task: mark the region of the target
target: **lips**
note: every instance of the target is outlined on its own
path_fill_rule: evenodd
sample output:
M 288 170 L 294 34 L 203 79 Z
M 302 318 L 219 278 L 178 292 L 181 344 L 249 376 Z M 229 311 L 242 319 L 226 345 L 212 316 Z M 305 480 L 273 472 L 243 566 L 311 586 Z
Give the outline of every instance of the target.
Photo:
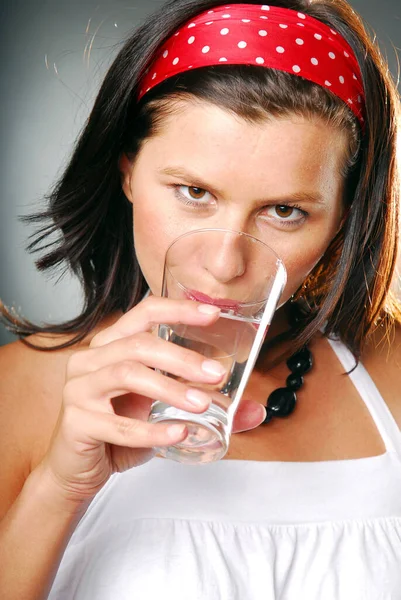
M 200 302 L 204 304 L 210 304 L 226 310 L 235 310 L 239 307 L 239 303 L 236 301 L 228 299 L 222 299 L 212 298 L 205 294 L 201 292 L 192 290 L 188 290 L 184 293 L 188 299 L 194 300 Z

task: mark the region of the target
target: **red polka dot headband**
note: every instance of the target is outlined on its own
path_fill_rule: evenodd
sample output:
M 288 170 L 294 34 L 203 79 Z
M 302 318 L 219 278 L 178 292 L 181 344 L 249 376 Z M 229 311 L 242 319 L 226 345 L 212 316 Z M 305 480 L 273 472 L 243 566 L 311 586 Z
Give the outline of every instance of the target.
M 266 5 L 237 4 L 230 6 L 220 6 L 200 14 L 188 22 L 164 43 L 154 61 L 147 70 L 141 82 L 138 100 L 151 89 L 166 79 L 190 69 L 221 64 L 238 64 L 257 65 L 276 69 L 301 76 L 326 88 L 345 102 L 356 116 L 363 129 L 364 121 L 364 94 L 359 66 L 352 49 L 340 34 L 315 18 L 293 10 Z

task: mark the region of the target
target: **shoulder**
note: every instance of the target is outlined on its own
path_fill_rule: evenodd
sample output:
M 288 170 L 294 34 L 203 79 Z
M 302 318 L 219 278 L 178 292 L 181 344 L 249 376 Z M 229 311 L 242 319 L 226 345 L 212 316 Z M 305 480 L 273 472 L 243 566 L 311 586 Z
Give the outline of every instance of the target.
M 17 446 L 22 454 L 28 459 L 28 453 L 32 459 L 39 448 L 41 440 L 49 436 L 49 429 L 56 419 L 60 406 L 63 386 L 65 379 L 66 366 L 70 356 L 80 348 L 75 346 L 59 350 L 51 350 L 51 348 L 68 340 L 65 336 L 48 336 L 34 335 L 27 338 L 27 342 L 45 348 L 41 350 L 29 347 L 21 341 L 17 341 L 0 348 L 0 409 L 1 413 L 0 426 L 0 446 L 6 449 Z M 25 448 L 30 448 L 29 452 L 25 452 Z
M 362 362 L 388 406 L 401 429 L 401 325 L 397 323 L 390 328 L 379 327 L 370 338 L 362 354 Z
M 118 317 L 109 316 L 93 329 L 91 333 L 80 342 L 71 346 L 60 349 L 54 348 L 72 341 L 74 335 L 48 334 L 38 334 L 27 337 L 25 341 L 41 349 L 30 347 L 20 340 L 0 347 L 0 487 L 2 491 L 1 506 L 10 505 L 18 494 L 30 472 L 42 459 L 47 450 L 60 411 L 68 361 L 72 354 L 88 348 L 92 337 L 101 330 L 112 324 Z
M 31 460 L 35 463 L 36 456 L 40 455 L 42 446 L 49 442 L 60 408 L 68 361 L 72 354 L 88 348 L 91 339 L 100 327 L 79 343 L 62 348 L 55 348 L 72 341 L 73 335 L 49 334 L 36 334 L 25 338 L 28 343 L 37 347 L 32 347 L 19 340 L 0 348 L 0 408 L 2 417 L 0 421 L 0 450 L 5 438 L 13 437 L 14 444 L 17 440 L 24 455 L 28 454 L 22 447 L 29 449 Z
M 24 457 L 25 470 L 36 465 L 41 459 L 48 446 L 60 410 L 68 360 L 74 353 L 88 349 L 91 340 L 96 334 L 116 321 L 118 317 L 111 315 L 99 323 L 82 341 L 64 348 L 55 349 L 55 347 L 71 342 L 74 336 L 70 334 L 38 334 L 30 336 L 25 340 L 30 344 L 40 347 L 39 349 L 28 346 L 21 341 L 17 341 L 0 348 L 0 456 L 17 446 L 20 457 Z
M 47 449 L 60 410 L 65 373 L 68 357 L 74 352 L 74 348 L 58 351 L 42 351 L 27 347 L 20 340 L 0 348 L 0 487 L 2 491 L 1 510 L 10 506 L 20 491 L 31 470 L 39 463 Z M 30 336 L 29 341 L 42 346 L 58 345 L 59 341 L 57 337 L 42 339 L 42 336 Z

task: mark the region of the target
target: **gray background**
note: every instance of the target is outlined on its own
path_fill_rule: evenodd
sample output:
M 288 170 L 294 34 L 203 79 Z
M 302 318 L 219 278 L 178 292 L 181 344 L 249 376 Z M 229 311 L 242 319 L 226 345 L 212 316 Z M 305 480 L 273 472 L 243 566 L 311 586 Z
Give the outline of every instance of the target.
M 25 251 L 28 236 L 33 230 L 17 220 L 19 215 L 28 214 L 43 207 L 43 196 L 62 171 L 74 142 L 86 119 L 103 75 L 129 31 L 143 21 L 145 17 L 164 2 L 157 0 L 132 0 L 128 2 L 120 0 L 12 0 L 6 5 L 4 1 L 0 9 L 0 80 L 1 150 L 0 173 L 0 297 L 6 305 L 13 306 L 28 318 L 38 322 L 58 322 L 77 315 L 83 301 L 78 283 L 68 275 L 60 281 L 35 271 L 34 257 Z M 401 46 L 401 0 L 351 0 L 351 4 L 374 29 L 388 58 L 392 72 L 397 77 L 397 46 Z M 0 326 L 0 345 L 16 339 Z

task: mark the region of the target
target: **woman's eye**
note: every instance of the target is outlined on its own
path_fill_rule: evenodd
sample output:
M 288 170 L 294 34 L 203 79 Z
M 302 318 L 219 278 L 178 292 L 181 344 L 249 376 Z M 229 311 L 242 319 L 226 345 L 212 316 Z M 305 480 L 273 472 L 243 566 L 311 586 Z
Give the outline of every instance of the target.
M 266 220 L 272 220 L 282 226 L 293 227 L 302 224 L 309 215 L 306 211 L 295 205 L 275 205 L 269 207 L 261 216 Z M 173 184 L 174 192 L 179 201 L 183 203 L 187 206 L 191 206 L 196 208 L 208 208 L 215 205 L 215 200 L 212 194 L 205 189 L 195 186 L 190 186 L 179 184 Z
M 205 191 L 200 188 L 196 187 L 189 187 L 185 186 L 188 190 L 189 196 L 193 199 L 197 200 L 201 200 L 203 198 Z
M 291 205 L 274 205 L 269 208 L 266 213 L 268 217 L 273 219 L 277 221 L 281 224 L 289 226 L 292 225 L 298 225 L 304 222 L 308 216 L 308 213 L 297 206 Z
M 199 187 L 194 186 L 178 185 L 174 185 L 174 191 L 178 199 L 182 202 L 187 205 L 196 206 L 208 205 L 210 202 L 210 198 L 211 194 L 205 190 Z
M 292 216 L 294 211 L 294 208 L 289 206 L 284 205 L 282 206 L 277 205 L 276 207 L 275 205 L 275 210 L 276 214 L 280 217 L 287 218 Z

